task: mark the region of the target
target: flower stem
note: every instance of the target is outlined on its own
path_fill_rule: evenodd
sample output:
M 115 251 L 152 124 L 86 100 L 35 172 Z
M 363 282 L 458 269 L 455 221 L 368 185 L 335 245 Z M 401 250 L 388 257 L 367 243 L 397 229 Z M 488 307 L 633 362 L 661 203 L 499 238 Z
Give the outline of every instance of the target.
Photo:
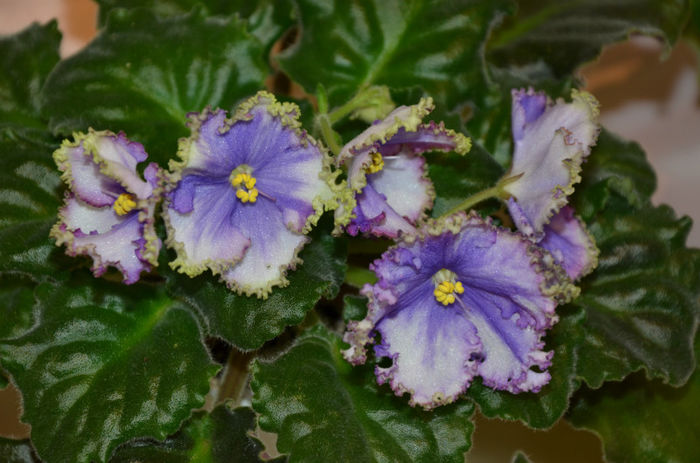
M 338 143 L 338 134 L 332 129 L 332 125 L 328 113 L 321 113 L 316 116 L 316 122 L 320 130 L 322 136 L 326 144 L 334 155 L 338 155 L 342 148 Z
M 232 399 L 237 406 L 243 397 L 243 392 L 248 382 L 249 374 L 249 365 L 254 356 L 254 352 L 242 352 L 233 346 L 230 353 L 223 373 L 220 379 L 219 389 L 216 401 L 217 404 L 223 402 L 228 399 Z
M 442 215 L 441 217 L 445 217 L 460 211 L 469 209 L 481 202 L 491 198 L 507 199 L 511 196 L 504 189 L 506 186 L 522 177 L 523 173 L 517 175 L 503 178 L 494 186 L 481 191 L 469 197 Z

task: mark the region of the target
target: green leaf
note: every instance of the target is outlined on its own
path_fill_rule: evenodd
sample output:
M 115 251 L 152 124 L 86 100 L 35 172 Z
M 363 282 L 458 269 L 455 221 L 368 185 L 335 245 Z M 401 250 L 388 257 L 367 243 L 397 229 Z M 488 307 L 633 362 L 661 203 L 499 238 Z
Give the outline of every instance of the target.
M 259 423 L 261 428 L 278 434 L 278 451 L 290 454 L 290 461 L 318 462 L 337 461 L 369 462 L 375 461 L 464 462 L 464 452 L 470 448 L 473 425 L 469 419 L 473 411 L 473 404 L 463 401 L 428 412 L 408 407 L 406 398 L 398 398 L 386 387 L 377 387 L 372 365 L 353 367 L 341 357 L 341 340 L 320 325 L 300 336 L 291 350 L 272 362 L 255 361 L 252 369 L 253 407 L 260 414 Z
M 476 143 L 468 154 L 461 156 L 453 154 L 434 154 L 428 156 L 429 168 L 429 175 L 435 187 L 436 198 L 432 212 L 433 217 L 438 217 L 445 213 L 468 197 L 495 184 L 504 174 L 504 170 L 494 159 L 490 154 Z
M 675 389 L 662 384 L 658 381 L 648 382 L 639 373 L 618 384 L 608 384 L 596 391 L 586 391 L 580 394 L 573 406 L 569 418 L 574 425 L 594 431 L 603 441 L 606 460 L 614 462 L 692 462 L 697 460 L 700 435 L 700 423 L 697 418 L 700 407 L 700 372 L 696 371 L 683 388 Z M 700 357 L 700 337 L 696 340 L 695 355 Z
M 510 463 L 531 463 L 531 460 L 528 458 L 526 454 L 521 451 L 517 451 L 513 456 L 513 458 Z
M 0 276 L 0 318 L 3 322 L 0 325 L 0 339 L 5 338 L 17 337 L 29 330 L 32 326 L 35 318 L 33 312 L 25 309 L 34 305 L 34 284 L 30 279 L 13 276 Z M 4 387 L 1 383 L 0 387 Z
M 230 109 L 240 100 L 263 88 L 267 67 L 262 58 L 262 44 L 245 31 L 244 23 L 235 18 L 207 18 L 200 9 L 183 16 L 160 18 L 148 10 L 117 10 L 101 34 L 82 51 L 59 64 L 49 78 L 42 93 L 42 110 L 50 119 L 50 127 L 54 132 L 65 136 L 76 130 L 84 131 L 89 127 L 101 130 L 125 131 L 130 138 L 143 143 L 151 159 L 163 164 L 176 153 L 178 138 L 190 134 L 185 125 L 187 112 L 202 110 L 206 105 Z
M 611 2 L 596 0 L 579 0 L 557 1 L 525 0 L 519 2 L 519 12 L 499 29 L 489 44 L 487 58 L 498 67 L 535 67 L 544 63 L 546 69 L 553 77 L 560 78 L 572 74 L 578 66 L 595 58 L 605 44 L 626 40 L 633 33 L 640 33 L 655 37 L 665 42 L 668 47 L 678 38 L 689 11 L 688 2 L 684 0 L 634 0 L 622 2 Z
M 366 317 L 368 299 L 364 296 L 350 294 L 346 294 L 343 298 L 344 305 L 343 318 L 346 322 L 353 320 L 361 320 Z
M 672 385 L 682 385 L 690 375 L 695 365 L 693 357 L 693 337 L 699 312 L 698 299 L 700 292 L 700 250 L 685 248 L 685 241 L 692 222 L 688 217 L 677 219 L 672 209 L 666 206 L 654 208 L 649 206 L 637 211 L 619 195 L 611 195 L 607 202 L 606 208 L 589 221 L 588 226 L 600 250 L 599 265 L 595 272 L 581 282 L 582 293 L 574 303 L 585 311 L 586 317 L 582 326 L 584 335 L 579 354 L 577 373 L 593 388 L 599 387 L 604 381 L 619 380 L 631 372 L 644 368 L 649 377 L 661 378 Z
M 119 447 L 109 463 L 130 463 L 149 462 L 172 463 L 206 462 L 217 463 L 240 463 L 263 462 L 259 455 L 264 449 L 263 445 L 248 433 L 255 430 L 255 414 L 250 408 L 242 407 L 232 410 L 227 406 L 221 404 L 210 413 L 198 412 L 175 434 L 162 442 L 146 439 L 133 441 Z
M 6 463 L 40 463 L 40 460 L 36 456 L 29 440 L 13 440 L 0 437 L 0 460 Z
M 16 274 L 30 276 L 35 279 L 42 278 L 60 279 L 67 277 L 70 270 L 70 265 L 61 266 L 56 263 L 65 263 L 70 260 L 63 256 L 63 251 L 57 248 L 49 237 L 49 230 L 56 221 L 61 195 L 61 182 L 59 172 L 51 156 L 52 152 L 57 148 L 57 144 L 44 131 L 9 128 L 0 129 L 0 157 L 3 167 L 0 171 L 0 253 L 0 274 Z M 73 259 L 72 266 L 81 261 Z
M 199 314 L 208 335 L 221 338 L 245 351 L 259 348 L 267 341 L 279 335 L 288 326 L 299 324 L 307 314 L 322 297 L 330 299 L 335 297 L 344 279 L 346 267 L 346 246 L 344 240 L 331 238 L 329 231 L 331 225 L 325 220 L 312 232 L 312 241 L 306 245 L 300 255 L 304 263 L 286 274 L 290 284 L 283 288 L 275 288 L 266 300 L 237 295 L 211 275 L 205 275 L 194 278 L 166 270 L 167 264 L 161 262 L 161 272 L 165 273 L 168 280 L 168 290 L 173 296 L 186 304 Z
M 59 48 L 61 37 L 56 21 L 51 21 L 45 25 L 33 24 L 16 35 L 0 38 L 0 101 L 0 127 L 8 125 L 27 126 L 41 128 L 45 125 L 39 120 L 39 92 L 43 86 L 48 74 L 59 60 Z
M 466 99 L 478 97 L 482 88 L 479 83 L 483 81 L 483 48 L 490 29 L 512 5 L 509 1 L 477 2 L 458 0 L 447 2 L 433 2 L 426 0 L 335 0 L 331 2 L 319 2 L 311 0 L 299 0 L 300 28 L 301 36 L 298 43 L 277 57 L 283 70 L 308 92 L 313 92 L 319 82 L 328 90 L 331 105 L 341 105 L 361 88 L 371 85 L 387 85 L 394 88 L 408 88 L 418 86 L 437 100 L 453 105 Z
M 150 436 L 161 439 L 176 431 L 194 408 L 200 407 L 209 388 L 209 379 L 218 369 L 212 362 L 202 341 L 197 322 L 187 308 L 167 298 L 151 285 L 139 284 L 130 287 L 93 278 L 85 271 L 77 273 L 71 281 L 58 286 L 44 282 L 36 288 L 36 306 L 25 306 L 24 310 L 37 312 L 37 324 L 28 332 L 19 337 L 0 340 L 0 360 L 22 393 L 24 410 L 23 421 L 31 424 L 33 441 L 39 455 L 54 462 L 105 461 L 118 444 L 142 436 Z
M 554 350 L 552 365 L 548 370 L 552 377 L 549 383 L 538 393 L 526 393 L 514 394 L 493 389 L 482 385 L 480 379 L 471 385 L 467 393 L 479 406 L 481 413 L 490 418 L 499 418 L 509 420 L 520 420 L 531 428 L 544 429 L 549 428 L 555 424 L 568 408 L 571 395 L 579 388 L 580 382 L 575 378 L 577 354 L 576 350 L 580 342 L 580 325 L 583 315 L 582 310 L 572 310 L 568 308 L 558 308 L 561 319 L 548 334 L 544 348 Z
M 236 11 L 230 0 L 96 0 L 99 6 L 98 19 L 98 23 L 100 27 L 105 25 L 112 10 L 117 9 L 127 9 L 146 8 L 151 9 L 158 17 L 167 17 L 180 15 L 188 13 L 196 6 L 200 6 L 205 14 L 210 15 L 228 15 Z

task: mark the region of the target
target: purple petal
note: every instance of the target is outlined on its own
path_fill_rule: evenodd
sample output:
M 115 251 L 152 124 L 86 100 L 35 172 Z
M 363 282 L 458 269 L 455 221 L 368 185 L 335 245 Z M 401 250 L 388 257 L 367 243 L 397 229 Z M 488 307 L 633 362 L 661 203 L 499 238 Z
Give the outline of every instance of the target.
M 577 280 L 589 273 L 597 266 L 598 250 L 592 237 L 588 232 L 584 223 L 574 214 L 574 210 L 569 206 L 565 206 L 550 221 L 544 228 L 544 238 L 537 244 L 550 252 L 558 264 L 562 266 L 572 280 Z
M 348 233 L 354 236 L 359 232 L 381 237 L 397 238 L 400 233 L 411 233 L 415 232 L 415 227 L 405 218 L 399 215 L 388 203 L 386 196 L 376 191 L 372 184 L 368 184 L 356 198 L 357 204 L 354 210 L 355 217 L 351 219 L 347 227 Z
M 567 196 L 573 192 L 573 184 L 580 182 L 581 163 L 595 143 L 599 129 L 597 123 L 598 105 L 593 96 L 585 92 L 572 91 L 572 103 L 566 103 L 560 100 L 555 103 L 549 102 L 543 107 L 544 94 L 521 90 L 513 90 L 513 123 L 514 151 L 512 164 L 508 177 L 522 176 L 504 187 L 504 191 L 512 195 L 516 202 L 509 202 L 509 209 L 522 233 L 540 237 L 544 226 L 553 214 L 559 211 L 567 202 Z

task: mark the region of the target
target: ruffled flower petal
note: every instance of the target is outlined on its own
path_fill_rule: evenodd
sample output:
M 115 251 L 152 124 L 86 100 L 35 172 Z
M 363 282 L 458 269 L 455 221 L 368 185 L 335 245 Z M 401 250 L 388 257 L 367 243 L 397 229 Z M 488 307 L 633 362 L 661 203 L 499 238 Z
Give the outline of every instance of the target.
M 96 277 L 102 275 L 109 266 L 117 267 L 124 275 L 124 283 L 129 284 L 137 282 L 142 271 L 149 271 L 156 265 L 161 243 L 154 230 L 154 210 L 159 198 L 157 167 L 153 162 L 145 170 L 146 181 L 142 180 L 136 170 L 138 162 L 146 159 L 146 154 L 140 144 L 128 140 L 123 133 L 117 135 L 107 131 L 99 132 L 91 130 L 86 134 L 76 134 L 74 142 L 67 141 L 53 154 L 58 166 L 63 172 L 62 177 L 71 189 L 59 214 L 59 222 L 51 229 L 51 236 L 55 238 L 58 245 L 67 245 L 66 253 L 72 256 L 89 255 L 93 260 L 92 270 Z
M 268 92 L 260 92 L 238 107 L 234 116 L 228 120 L 224 111 L 219 110 L 190 115 L 188 124 L 192 131 L 191 138 L 181 140 L 179 154 L 181 162 L 171 161 L 164 212 L 168 233 L 167 244 L 178 252 L 171 266 L 193 277 L 208 268 L 239 293 L 266 297 L 273 285 L 284 285 L 286 269 L 294 267 L 299 261 L 297 254 L 307 239 L 305 235 L 317 221 L 323 211 L 336 207 L 335 174 L 330 172 L 330 162 L 322 147 L 300 128 L 298 106 L 288 103 L 279 103 Z
M 572 280 L 576 280 L 590 273 L 597 265 L 599 251 L 585 225 L 579 217 L 575 216 L 573 208 L 565 205 L 550 221 L 544 228 L 544 238 L 537 244 L 548 250 L 552 255 L 557 263 L 562 266 Z
M 434 108 L 431 98 L 420 100 L 418 105 L 398 107 L 383 120 L 375 123 L 348 143 L 342 150 L 337 159 L 338 166 L 345 164 L 348 168 L 348 184 L 353 194 L 347 195 L 336 210 L 336 234 L 344 228 L 351 234 L 358 230 L 375 235 L 395 238 L 402 232 L 413 231 L 417 221 L 425 216 L 425 210 L 432 206 L 434 191 L 426 172 L 425 160 L 420 154 L 431 150 L 454 151 L 464 155 L 471 147 L 469 139 L 434 122 L 422 123 L 422 119 Z M 379 197 L 373 193 L 364 194 L 368 184 L 383 198 L 384 204 L 380 205 L 373 203 Z M 371 204 L 363 203 L 370 198 Z
M 368 313 L 364 320 L 350 322 L 344 339 L 351 347 L 343 353 L 354 364 L 366 362 L 366 344 L 376 343 L 375 355 L 392 359 L 391 367 L 376 367 L 378 382 L 388 382 L 398 395 L 409 392 L 412 404 L 430 408 L 454 401 L 469 385 L 475 376 L 481 376 L 486 384 L 496 389 L 514 392 L 537 391 L 550 380 L 546 368 L 550 365 L 551 353 L 544 351 L 543 336 L 558 319 L 554 311 L 557 304 L 572 299 L 578 291 L 547 253 L 520 234 L 498 228 L 474 213 L 469 216 L 460 213 L 439 221 L 431 221 L 419 230 L 419 234 L 402 241 L 387 251 L 371 266 L 379 281 L 362 289 L 369 298 Z M 461 290 L 454 292 L 452 302 L 440 303 L 437 297 L 439 285 L 446 275 L 452 275 Z
M 531 90 L 513 90 L 512 126 L 514 143 L 513 162 L 507 177 L 521 176 L 504 187 L 504 191 L 512 195 L 514 200 L 509 202 L 509 209 L 518 228 L 527 235 L 542 237 L 544 224 L 567 203 L 567 196 L 573 192 L 573 185 L 580 181 L 581 164 L 595 143 L 599 129 L 597 122 L 598 103 L 590 93 L 572 90 L 572 103 L 566 103 L 560 100 L 555 103 L 550 102 L 544 93 L 537 93 Z

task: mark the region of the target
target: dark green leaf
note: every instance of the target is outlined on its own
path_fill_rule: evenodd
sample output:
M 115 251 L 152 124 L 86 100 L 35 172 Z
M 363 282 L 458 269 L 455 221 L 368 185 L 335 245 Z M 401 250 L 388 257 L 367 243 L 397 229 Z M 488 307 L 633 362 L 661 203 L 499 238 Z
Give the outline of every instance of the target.
M 322 296 L 331 299 L 337 294 L 344 278 L 346 266 L 346 248 L 344 240 L 331 238 L 328 224 L 324 222 L 312 234 L 312 242 L 306 245 L 300 255 L 304 263 L 288 273 L 287 277 L 290 283 L 286 288 L 275 288 L 266 300 L 237 295 L 210 274 L 192 278 L 171 271 L 167 273 L 169 292 L 194 309 L 201 317 L 208 335 L 221 338 L 243 350 L 250 350 L 258 348 L 267 341 L 279 335 L 287 326 L 299 324 Z M 167 264 L 161 263 L 161 269 L 164 273 Z
M 39 120 L 39 93 L 44 84 L 47 76 L 59 60 L 59 48 L 61 37 L 56 21 L 51 21 L 45 25 L 33 24 L 16 35 L 0 38 L 0 97 L 0 126 L 10 125 L 35 127 L 40 128 L 45 125 Z
M 438 2 L 423 0 L 337 0 L 326 2 L 299 0 L 301 38 L 298 43 L 277 57 L 285 72 L 309 92 L 313 92 L 320 81 L 328 91 L 331 105 L 341 105 L 360 88 L 374 84 L 384 84 L 394 88 L 406 88 L 418 86 L 441 102 L 447 102 L 451 105 L 479 95 L 482 89 L 483 75 L 482 61 L 484 44 L 492 25 L 499 20 L 511 5 L 509 1 L 475 2 L 464 0 Z
M 239 101 L 262 88 L 267 69 L 262 59 L 262 44 L 245 31 L 244 24 L 236 18 L 208 18 L 199 10 L 183 16 L 160 18 L 148 10 L 117 10 L 102 33 L 82 51 L 59 64 L 49 78 L 42 94 L 43 112 L 50 117 L 50 125 L 54 132 L 64 135 L 91 127 L 97 130 L 125 131 L 130 138 L 143 143 L 152 160 L 162 163 L 175 155 L 178 138 L 190 134 L 185 126 L 186 114 L 191 111 L 199 111 L 208 105 L 229 109 Z
M 468 154 L 459 157 L 453 153 L 428 155 L 429 169 L 429 175 L 435 186 L 436 197 L 432 215 L 437 218 L 468 197 L 482 190 L 493 186 L 502 176 L 504 172 L 503 168 L 494 160 L 492 156 L 476 143 Z
M 469 419 L 473 411 L 473 404 L 463 401 L 428 412 L 408 407 L 406 398 L 397 398 L 387 387 L 377 387 L 371 364 L 354 368 L 341 357 L 341 340 L 320 325 L 300 336 L 290 351 L 271 363 L 258 361 L 253 365 L 253 408 L 261 415 L 259 421 L 261 428 L 278 434 L 277 446 L 279 451 L 290 454 L 290 461 L 318 462 L 339 461 L 367 462 L 379 461 L 464 462 L 464 452 L 469 449 L 473 425 Z
M 644 368 L 649 377 L 658 377 L 673 385 L 681 385 L 686 381 L 694 367 L 692 346 L 697 317 L 700 313 L 698 298 L 700 291 L 700 250 L 685 248 L 685 241 L 692 222 L 688 217 L 677 219 L 672 209 L 666 206 L 655 208 L 649 206 L 637 211 L 620 196 L 611 194 L 605 209 L 589 220 L 588 226 L 600 250 L 599 265 L 595 272 L 581 282 L 582 291 L 575 304 L 585 310 L 583 345 L 579 350 L 577 373 L 592 387 L 597 388 L 605 381 L 622 379 L 631 372 Z
M 264 448 L 261 442 L 247 434 L 255 430 L 255 414 L 250 408 L 242 407 L 232 410 L 222 404 L 210 413 L 198 412 L 174 435 L 161 442 L 148 439 L 132 441 L 118 448 L 110 463 L 133 463 L 148 462 L 171 463 L 207 462 L 216 463 L 244 463 L 261 462 L 259 455 Z
M 531 463 L 531 460 L 528 458 L 526 454 L 520 451 L 517 451 L 514 455 L 512 460 L 511 463 Z
M 344 303 L 343 318 L 346 322 L 352 320 L 361 320 L 366 317 L 368 299 L 364 296 L 363 296 L 349 294 L 344 296 L 343 301 Z
M 209 386 L 208 380 L 216 371 L 203 344 L 197 323 L 188 309 L 164 296 L 154 287 L 142 284 L 129 287 L 88 276 L 87 272 L 78 272 L 73 279 L 58 286 L 42 282 L 36 289 L 36 306 L 23 307 L 27 311 L 37 310 L 37 325 L 19 337 L 0 340 L 0 359 L 23 394 L 23 421 L 31 424 L 33 441 L 39 455 L 54 462 L 105 461 L 118 444 L 144 435 L 161 439 L 176 431 L 193 409 L 202 405 Z
M 482 413 L 487 417 L 521 421 L 532 428 L 544 429 L 553 426 L 568 408 L 570 398 L 579 386 L 579 381 L 575 378 L 577 354 L 576 350 L 580 342 L 580 324 L 584 314 L 579 310 L 575 311 L 558 308 L 561 319 L 547 336 L 545 347 L 554 350 L 552 365 L 548 370 L 552 378 L 548 384 L 538 393 L 525 393 L 515 394 L 499 391 L 483 386 L 479 380 L 470 386 L 468 394 L 479 406 Z
M 549 0 L 544 2 L 540 0 L 525 0 L 519 2 L 519 13 L 497 31 L 493 39 L 489 44 L 488 59 L 497 66 L 502 67 L 546 65 L 546 69 L 556 78 L 567 77 L 580 65 L 595 58 L 605 44 L 626 40 L 631 33 L 640 33 L 658 38 L 670 45 L 678 38 L 688 14 L 688 2 L 684 0 L 638 0 L 616 1 L 594 0 Z
M 596 432 L 603 441 L 607 461 L 622 463 L 657 462 L 693 462 L 697 460 L 700 437 L 700 423 L 697 416 L 700 409 L 700 372 L 696 371 L 683 388 L 675 389 L 657 382 L 647 382 L 640 373 L 621 383 L 608 384 L 596 391 L 586 391 L 579 394 L 572 407 L 570 419 L 573 424 Z M 695 354 L 700 357 L 700 336 L 696 342 Z
M 13 440 L 0 437 L 0 460 L 5 463 L 40 463 L 40 461 L 34 452 L 32 448 L 29 440 Z
M 96 0 L 99 6 L 98 24 L 103 27 L 107 22 L 108 17 L 111 11 L 117 8 L 127 9 L 146 8 L 153 10 L 154 13 L 160 17 L 166 17 L 180 15 L 190 12 L 194 7 L 200 5 L 206 15 L 228 15 L 236 11 L 231 0 Z
M 34 322 L 34 313 L 30 310 L 26 310 L 27 307 L 32 307 L 34 303 L 34 284 L 31 280 L 14 276 L 0 276 L 0 318 L 2 322 L 0 325 L 0 339 L 19 336 L 31 328 Z

